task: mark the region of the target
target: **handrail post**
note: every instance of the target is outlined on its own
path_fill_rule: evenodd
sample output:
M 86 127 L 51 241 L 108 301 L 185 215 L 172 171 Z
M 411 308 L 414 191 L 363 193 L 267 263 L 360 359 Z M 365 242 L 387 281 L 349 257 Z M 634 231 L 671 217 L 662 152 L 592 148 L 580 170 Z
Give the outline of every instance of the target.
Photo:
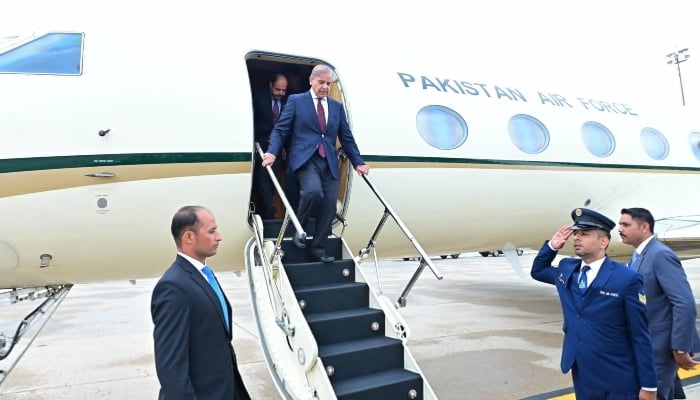
M 410 231 L 404 224 L 379 192 L 370 181 L 366 175 L 361 175 L 362 177 L 375 195 L 385 207 L 385 215 L 388 212 L 399 226 L 400 228 L 418 251 L 422 258 L 427 264 L 437 279 L 441 280 L 443 277 L 441 273 L 437 269 L 430 260 L 428 256 Z

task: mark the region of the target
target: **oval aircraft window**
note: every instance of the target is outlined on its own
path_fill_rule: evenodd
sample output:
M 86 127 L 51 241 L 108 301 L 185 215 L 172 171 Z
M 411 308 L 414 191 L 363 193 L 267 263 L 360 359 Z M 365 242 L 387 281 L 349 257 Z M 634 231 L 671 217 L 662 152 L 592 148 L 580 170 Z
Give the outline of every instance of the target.
M 523 152 L 531 154 L 538 154 L 547 148 L 550 140 L 549 132 L 542 122 L 532 116 L 523 114 L 517 114 L 509 119 L 508 128 L 511 139 L 516 146 Z
M 468 127 L 465 121 L 458 113 L 453 110 L 443 106 L 434 105 L 430 105 L 422 108 L 417 114 L 416 123 L 418 131 L 422 138 L 430 145 L 436 148 L 444 150 L 454 149 L 460 146 L 466 141 L 468 134 Z
M 664 135 L 654 128 L 647 127 L 641 130 L 640 138 L 645 151 L 652 158 L 656 160 L 663 160 L 668 156 L 669 150 L 669 145 Z
M 614 137 L 608 128 L 597 122 L 589 121 L 583 124 L 581 132 L 584 143 L 590 152 L 597 157 L 607 157 L 615 150 L 615 141 Z
M 696 159 L 700 160 L 700 132 L 691 132 L 689 136 L 691 149 Z

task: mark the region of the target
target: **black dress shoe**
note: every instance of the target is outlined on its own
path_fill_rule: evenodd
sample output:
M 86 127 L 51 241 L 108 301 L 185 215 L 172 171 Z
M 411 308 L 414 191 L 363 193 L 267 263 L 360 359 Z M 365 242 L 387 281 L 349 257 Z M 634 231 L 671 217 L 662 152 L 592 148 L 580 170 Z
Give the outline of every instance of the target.
M 335 257 L 324 254 L 326 253 L 322 253 L 320 254 L 313 254 L 313 259 L 317 261 L 320 261 L 324 263 L 330 263 L 335 261 Z
M 293 237 L 293 242 L 295 246 L 302 249 L 306 247 L 306 245 L 305 240 L 301 238 L 298 234 L 295 233 Z

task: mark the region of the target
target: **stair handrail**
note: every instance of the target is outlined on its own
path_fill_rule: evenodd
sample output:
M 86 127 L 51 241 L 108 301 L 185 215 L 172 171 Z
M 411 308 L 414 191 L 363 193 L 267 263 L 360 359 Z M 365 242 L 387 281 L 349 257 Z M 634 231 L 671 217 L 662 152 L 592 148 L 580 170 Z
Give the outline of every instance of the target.
M 377 238 L 389 216 L 391 216 L 401 230 L 421 256 L 419 266 L 416 270 L 399 297 L 396 303 L 401 307 L 405 307 L 408 294 L 427 264 L 433 273 L 438 280 L 442 280 L 443 277 L 423 248 L 386 200 L 372 183 L 366 174 L 361 175 L 365 182 L 384 207 L 384 213 L 373 233 L 366 246 L 360 250 L 358 257 L 361 261 L 368 253 L 374 249 L 375 255 L 375 265 L 377 262 L 376 251 L 375 247 Z
M 275 250 L 270 257 L 270 263 L 279 252 L 281 252 L 281 245 L 288 223 L 290 220 L 294 226 L 297 233 L 301 238 L 302 240 L 306 238 L 306 234 L 291 206 L 277 178 L 272 166 L 268 165 L 265 168 L 271 180 L 278 195 L 286 210 L 284 219 L 275 244 Z M 255 148 L 262 161 L 264 154 L 260 145 L 259 142 L 255 142 Z M 253 162 L 256 162 L 255 156 Z
M 275 315 L 275 319 L 277 324 L 286 336 L 293 336 L 295 332 L 294 328 L 290 322 L 282 295 L 278 286 L 277 286 L 273 271 L 273 263 L 274 257 L 269 261 L 265 256 L 263 234 L 263 227 L 262 220 L 259 215 L 254 215 L 252 220 L 254 231 L 254 236 L 257 248 L 262 262 L 263 274 L 265 278 L 269 300 Z M 282 268 L 279 258 L 275 262 L 278 268 Z

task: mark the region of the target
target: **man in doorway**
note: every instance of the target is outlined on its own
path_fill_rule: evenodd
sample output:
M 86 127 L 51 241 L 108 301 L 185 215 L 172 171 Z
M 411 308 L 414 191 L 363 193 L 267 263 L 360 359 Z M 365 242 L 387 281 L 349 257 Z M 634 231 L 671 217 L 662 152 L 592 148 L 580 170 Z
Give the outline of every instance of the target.
M 264 155 L 262 166 L 273 165 L 285 142 L 289 140 L 288 155 L 288 166 L 296 174 L 300 188 L 300 197 L 299 206 L 296 213 L 302 226 L 307 223 L 313 212 L 316 212 L 315 229 L 309 252 L 313 260 L 325 262 L 334 262 L 334 257 L 327 255 L 325 251 L 326 240 L 331 231 L 332 224 L 336 211 L 336 205 L 339 187 L 339 166 L 337 150 L 335 146 L 338 139 L 356 171 L 361 174 L 369 174 L 369 166 L 364 163 L 349 126 L 343 104 L 328 97 L 333 78 L 333 72 L 329 66 L 320 64 L 314 67 L 309 78 L 311 89 L 307 92 L 290 96 L 280 119 L 273 129 L 268 150 Z M 294 245 L 304 249 L 307 245 L 297 231 L 294 237 Z

